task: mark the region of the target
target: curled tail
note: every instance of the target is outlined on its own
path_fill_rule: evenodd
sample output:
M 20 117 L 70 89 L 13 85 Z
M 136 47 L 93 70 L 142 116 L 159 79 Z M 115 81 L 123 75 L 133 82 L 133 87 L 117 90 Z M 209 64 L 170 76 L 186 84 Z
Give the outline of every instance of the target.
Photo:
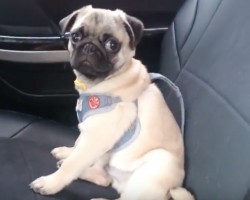
M 171 189 L 169 192 L 170 198 L 172 200 L 195 200 L 194 196 L 187 190 L 186 189 L 182 187 L 178 187 L 178 188 Z

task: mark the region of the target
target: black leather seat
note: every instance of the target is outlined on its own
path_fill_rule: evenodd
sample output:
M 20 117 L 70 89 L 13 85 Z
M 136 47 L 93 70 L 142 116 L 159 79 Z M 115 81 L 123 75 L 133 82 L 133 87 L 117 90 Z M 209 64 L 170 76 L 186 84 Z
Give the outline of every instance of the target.
M 0 136 L 2 137 L 14 139 L 20 139 L 27 140 L 33 142 L 38 142 L 42 144 L 48 145 L 52 147 L 56 147 L 59 145 L 68 145 L 72 146 L 75 140 L 79 134 L 78 130 L 64 126 L 60 124 L 53 121 L 49 121 L 42 118 L 30 115 L 15 112 L 11 111 L 7 111 L 1 110 L 0 113 L 0 125 L 1 129 Z
M 198 200 L 241 200 L 245 198 L 250 187 L 250 124 L 250 95 L 248 91 L 250 87 L 250 38 L 250 11 L 250 0 L 187 0 L 171 26 L 162 43 L 162 54 L 160 72 L 172 79 L 180 88 L 183 94 L 186 107 L 186 118 L 185 135 L 187 174 L 185 185 L 194 192 Z M 62 144 L 71 144 L 77 135 L 77 132 L 63 126 L 34 117 L 13 113 L 0 112 L 0 119 L 1 135 L 5 137 L 20 138 L 27 140 L 31 140 L 41 148 L 46 145 L 55 146 Z M 86 192 L 77 196 L 81 198 L 93 196 L 100 192 L 100 188 L 82 184 L 85 186 L 78 186 L 78 190 Z M 50 157 L 44 155 L 44 159 L 37 159 L 36 162 L 53 162 Z M 33 150 L 33 155 L 29 154 L 25 157 L 30 159 L 37 154 L 37 150 Z M 32 144 L 23 145 L 19 139 L 20 145 L 28 148 Z M 168 97 L 169 102 L 173 101 L 171 92 Z M 53 170 L 54 162 L 52 166 L 47 171 Z M 7 148 L 5 144 L 1 151 Z M 0 153 L 0 159 L 5 156 Z
M 87 200 L 91 198 L 104 196 L 105 197 L 114 198 L 118 196 L 115 190 L 111 188 L 103 188 L 87 182 L 81 181 L 77 181 L 60 193 L 52 197 L 41 196 L 32 192 L 29 187 L 29 183 L 36 178 L 45 175 L 49 174 L 56 170 L 56 161 L 49 153 L 54 147 L 63 146 L 72 146 L 79 134 L 78 130 L 67 127 L 53 121 L 46 120 L 35 116 L 9 111 L 0 110 L 0 159 L 1 166 L 0 167 L 0 199 L 7 200 L 18 200 L 22 199 L 29 200 L 37 199 L 46 200 L 48 199 L 53 200 Z
M 246 0 L 187 0 L 173 23 L 171 28 L 164 38 L 162 49 L 161 72 L 169 77 L 176 82 L 179 86 L 183 94 L 186 107 L 186 117 L 185 138 L 187 161 L 187 174 L 186 185 L 194 191 L 198 199 L 205 200 L 242 200 L 250 187 L 250 158 L 249 154 L 250 150 L 250 94 L 248 91 L 250 87 L 250 53 L 250 25 L 249 20 L 250 14 L 249 9 L 250 5 L 250 1 Z

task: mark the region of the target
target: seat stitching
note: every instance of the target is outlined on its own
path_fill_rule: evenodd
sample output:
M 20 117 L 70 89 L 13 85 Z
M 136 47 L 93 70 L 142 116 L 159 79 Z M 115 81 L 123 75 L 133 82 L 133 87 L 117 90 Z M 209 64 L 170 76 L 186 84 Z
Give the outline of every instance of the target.
M 10 139 L 12 139 L 19 135 L 22 131 L 28 127 L 35 122 L 39 121 L 41 119 L 35 119 L 33 120 L 29 123 L 23 127 L 11 136 L 10 135 Z
M 196 0 L 195 14 L 194 15 L 193 19 L 192 24 L 186 37 L 180 49 L 180 52 L 182 50 L 186 43 L 189 38 L 190 35 L 193 28 L 194 24 L 195 23 L 198 10 L 198 3 L 199 5 L 198 0 Z
M 221 0 L 216 9 L 207 25 L 197 43 L 198 44 L 196 44 L 191 52 L 191 53 L 187 59 L 187 60 L 183 65 L 183 67 L 182 67 L 179 65 L 180 68 L 180 72 L 179 73 L 173 81 L 175 84 L 179 79 L 179 78 L 182 73 L 182 72 L 186 67 L 189 59 L 192 55 L 198 46 L 204 35 L 204 34 L 210 25 L 213 20 L 213 19 L 219 8 L 222 3 L 223 0 Z M 170 95 L 170 92 L 167 96 L 168 99 Z M 197 3 L 197 9 L 195 10 L 198 10 L 198 5 Z M 179 57 L 179 52 L 177 52 L 177 53 Z M 179 64 L 180 64 L 180 58 L 179 60 Z M 195 22 L 195 19 L 194 20 Z
M 204 36 L 207 30 L 211 24 L 215 16 L 221 5 L 223 1 L 224 0 L 221 0 L 217 7 L 216 7 L 215 11 L 212 16 L 206 27 L 203 32 L 201 36 L 198 40 L 197 44 L 196 44 L 191 52 L 191 53 L 188 57 L 186 61 L 183 66 L 184 67 L 185 67 L 189 60 L 189 59 L 195 51 L 200 43 L 200 42 Z
M 181 70 L 174 81 L 174 82 L 178 81 L 178 80 L 183 69 L 186 68 L 187 65 L 190 58 L 193 54 L 197 48 L 200 42 L 204 36 L 205 33 L 207 29 L 208 29 L 212 22 L 217 12 L 223 1 L 224 0 L 221 0 L 212 16 L 208 24 L 204 30 L 196 45 L 194 46 L 193 50 L 192 50 L 190 55 L 188 57 L 186 62 L 184 63 L 182 68 L 181 69 Z
M 210 84 L 199 76 L 193 72 L 187 69 L 185 69 L 185 73 L 186 72 L 191 75 L 193 75 L 191 76 L 200 82 L 200 83 L 211 91 L 215 93 L 216 95 L 217 96 L 226 103 L 227 106 L 229 106 L 233 112 L 239 116 L 248 127 L 249 129 L 250 127 L 250 122 L 248 122 L 248 121 L 234 105 L 224 96 Z
M 174 21 L 172 27 L 173 25 L 174 36 L 175 46 L 177 54 L 178 59 L 178 63 L 179 69 L 181 72 L 181 68 L 180 57 L 178 47 L 177 45 L 176 34 L 175 22 Z

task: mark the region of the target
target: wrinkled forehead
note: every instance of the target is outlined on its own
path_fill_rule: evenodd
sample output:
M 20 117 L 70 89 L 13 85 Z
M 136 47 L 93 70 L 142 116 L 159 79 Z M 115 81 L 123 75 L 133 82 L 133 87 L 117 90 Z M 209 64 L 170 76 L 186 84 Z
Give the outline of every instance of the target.
M 105 33 L 114 34 L 119 38 L 117 39 L 123 39 L 125 32 L 124 24 L 122 18 L 116 12 L 108 10 L 102 11 L 104 10 L 92 9 L 94 10 L 89 12 L 85 14 L 82 14 L 80 12 L 75 23 L 73 27 L 72 26 L 72 30 L 81 27 L 83 27 L 86 34 L 94 36 L 98 36 Z

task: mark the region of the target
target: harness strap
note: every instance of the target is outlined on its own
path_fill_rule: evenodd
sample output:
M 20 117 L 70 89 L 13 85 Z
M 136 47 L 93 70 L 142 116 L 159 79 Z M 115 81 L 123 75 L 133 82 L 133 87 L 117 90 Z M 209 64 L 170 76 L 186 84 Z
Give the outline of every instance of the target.
M 116 104 L 122 101 L 120 97 L 110 96 L 112 95 L 93 93 L 95 94 L 84 93 L 81 94 L 77 101 L 76 110 L 78 119 L 80 123 L 90 116 L 96 114 L 104 113 L 109 111 L 115 108 Z M 140 121 L 137 116 L 136 119 L 132 122 L 130 127 L 128 129 L 114 146 L 112 151 L 117 151 L 122 149 L 130 145 L 135 139 L 139 135 L 141 127 Z M 184 107 L 184 103 L 182 95 L 178 87 L 171 80 L 164 76 L 160 74 L 156 73 L 149 73 L 151 81 L 161 80 L 169 86 L 175 93 L 179 101 L 181 112 L 181 131 L 183 135 L 184 133 L 185 111 Z M 138 107 L 137 99 L 134 103 L 136 104 L 136 107 Z
M 183 97 L 178 86 L 171 81 L 171 80 L 164 76 L 158 73 L 149 73 L 150 77 L 152 81 L 161 80 L 165 82 L 175 93 L 179 101 L 179 103 L 181 111 L 181 124 L 180 126 L 182 134 L 184 135 L 185 116 L 185 109 Z
M 79 123 L 85 121 L 88 117 L 93 115 L 96 114 L 104 113 L 110 111 L 115 108 L 116 104 L 120 102 L 121 102 L 121 98 L 109 95 L 103 94 L 96 94 L 82 93 L 84 94 L 80 94 L 80 96 L 77 101 L 76 110 Z M 125 131 L 123 135 L 114 146 L 112 150 L 112 151 L 116 151 L 120 150 L 124 148 L 134 141 L 134 140 L 138 135 L 140 132 L 140 123 L 138 118 L 136 116 L 136 119 L 132 122 L 130 127 Z M 137 105 L 138 107 L 137 100 L 134 102 L 137 108 Z
M 141 126 L 140 122 L 138 118 L 136 118 L 132 123 L 128 130 L 126 131 L 120 139 L 114 146 L 112 150 L 114 151 L 118 151 L 125 148 L 131 144 L 136 138 L 138 136 L 140 132 Z
M 117 103 L 121 102 L 121 98 L 108 95 L 104 94 L 96 94 L 83 93 L 82 95 L 81 93 L 77 101 L 76 110 L 79 123 L 80 122 L 82 122 L 87 118 L 92 115 L 107 112 L 113 109 Z

